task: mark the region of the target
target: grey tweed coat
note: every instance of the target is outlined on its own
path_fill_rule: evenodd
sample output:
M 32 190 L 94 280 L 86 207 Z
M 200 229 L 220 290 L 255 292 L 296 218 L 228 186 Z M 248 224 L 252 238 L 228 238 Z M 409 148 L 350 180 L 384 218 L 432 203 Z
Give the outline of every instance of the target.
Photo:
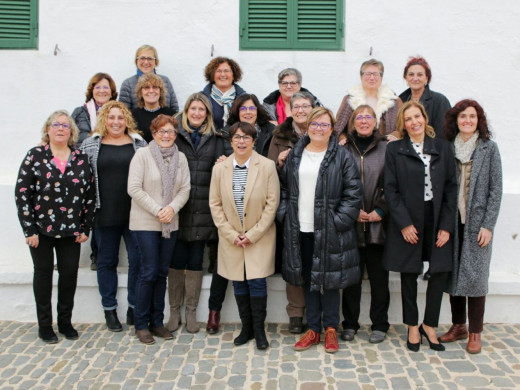
M 470 185 L 466 209 L 467 213 L 463 234 L 462 248 L 459 247 L 458 229 L 455 229 L 454 252 L 454 266 L 449 291 L 451 295 L 460 296 L 479 297 L 487 295 L 490 264 L 492 249 L 492 240 L 486 247 L 482 248 L 478 245 L 477 239 L 480 228 L 483 227 L 493 232 L 499 212 L 502 195 L 502 172 L 500 155 L 497 144 L 491 140 L 485 141 L 480 139 L 475 150 L 470 177 Z

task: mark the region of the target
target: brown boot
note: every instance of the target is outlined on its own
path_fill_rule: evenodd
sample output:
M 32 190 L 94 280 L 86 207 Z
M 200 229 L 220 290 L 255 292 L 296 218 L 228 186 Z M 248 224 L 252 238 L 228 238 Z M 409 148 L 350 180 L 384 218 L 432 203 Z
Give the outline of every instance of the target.
M 473 354 L 477 354 L 481 352 L 481 333 L 469 333 L 469 337 L 467 347 L 466 349 L 468 353 Z
M 468 332 L 466 326 L 466 324 L 453 324 L 449 330 L 449 331 L 437 339 L 441 342 L 446 343 L 447 343 L 468 338 Z
M 170 268 L 168 275 L 168 292 L 170 308 L 170 317 L 168 322 L 165 326 L 171 333 L 177 330 L 181 322 L 180 309 L 183 303 L 184 298 L 185 282 L 185 270 L 176 270 Z
M 207 324 L 206 328 L 206 332 L 209 334 L 216 334 L 219 332 L 220 312 L 221 311 L 210 310 Z
M 185 302 L 186 306 L 185 310 L 186 324 L 188 332 L 192 333 L 196 333 L 200 330 L 200 326 L 196 318 L 196 312 L 199 300 L 201 289 L 203 273 L 202 271 L 192 271 L 186 270 L 185 287 Z

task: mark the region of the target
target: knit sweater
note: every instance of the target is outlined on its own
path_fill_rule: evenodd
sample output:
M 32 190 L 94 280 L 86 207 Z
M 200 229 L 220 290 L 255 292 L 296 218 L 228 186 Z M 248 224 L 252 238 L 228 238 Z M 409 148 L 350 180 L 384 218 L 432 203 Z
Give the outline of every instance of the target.
M 131 230 L 148 231 L 162 231 L 162 226 L 157 216 L 162 206 L 162 181 L 159 169 L 148 147 L 137 150 L 130 165 L 128 183 L 128 193 L 132 198 L 132 203 L 130 215 L 130 222 L 129 226 Z M 172 202 L 168 205 L 173 208 L 174 212 L 173 223 L 174 230 L 178 230 L 179 226 L 179 218 L 178 213 L 187 201 L 190 193 L 190 176 L 188 164 L 186 157 L 182 152 L 179 152 L 179 157 L 175 183 L 174 184 L 174 196 Z

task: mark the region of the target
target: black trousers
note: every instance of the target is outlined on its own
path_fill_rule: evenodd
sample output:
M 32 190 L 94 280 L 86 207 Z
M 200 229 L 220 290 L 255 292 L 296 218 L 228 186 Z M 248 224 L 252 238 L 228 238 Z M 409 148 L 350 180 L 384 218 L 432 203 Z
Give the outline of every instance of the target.
M 58 279 L 58 297 L 57 302 L 58 325 L 71 324 L 71 319 L 77 282 L 77 278 L 80 252 L 80 244 L 75 242 L 75 237 L 55 238 L 46 236 L 39 234 L 39 244 L 37 248 L 30 247 L 30 250 L 34 267 L 33 288 L 36 304 L 38 323 L 39 327 L 48 326 L 52 326 L 52 305 L 51 301 L 52 293 L 52 283 L 54 267 L 54 250 L 56 251 L 57 263 L 59 276 Z
M 466 299 L 467 301 L 467 314 L 469 325 L 469 333 L 481 333 L 483 330 L 483 321 L 486 296 L 478 297 L 452 296 L 450 294 L 450 299 L 452 318 L 452 324 L 466 324 Z
M 216 249 L 212 252 L 210 249 L 210 257 L 212 254 L 215 256 L 214 263 L 215 264 L 210 288 L 210 295 L 208 303 L 209 310 L 217 311 L 221 311 L 223 303 L 225 299 L 227 289 L 229 280 L 219 275 L 217 271 L 218 271 L 217 250 Z M 213 242 L 207 242 L 208 247 L 212 245 L 218 246 L 218 241 Z
M 361 294 L 362 294 L 362 279 L 364 272 L 364 267 L 366 266 L 370 283 L 371 293 L 370 316 L 372 323 L 371 329 L 381 331 L 386 333 L 389 327 L 388 316 L 388 310 L 390 301 L 389 284 L 389 272 L 382 267 L 382 259 L 384 247 L 381 245 L 368 245 L 367 247 L 359 248 L 361 277 L 359 283 L 347 288 L 343 289 L 342 297 L 343 329 L 352 329 L 357 331 L 360 327 L 359 322 Z

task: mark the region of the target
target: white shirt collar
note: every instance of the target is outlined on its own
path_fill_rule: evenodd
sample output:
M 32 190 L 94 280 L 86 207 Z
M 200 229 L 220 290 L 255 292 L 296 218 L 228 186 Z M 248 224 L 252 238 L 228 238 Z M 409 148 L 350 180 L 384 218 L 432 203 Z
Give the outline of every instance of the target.
M 250 164 L 251 157 L 241 166 L 246 166 L 244 167 L 249 168 L 249 164 Z M 233 159 L 233 168 L 238 165 L 240 166 L 237 162 L 234 156 Z

